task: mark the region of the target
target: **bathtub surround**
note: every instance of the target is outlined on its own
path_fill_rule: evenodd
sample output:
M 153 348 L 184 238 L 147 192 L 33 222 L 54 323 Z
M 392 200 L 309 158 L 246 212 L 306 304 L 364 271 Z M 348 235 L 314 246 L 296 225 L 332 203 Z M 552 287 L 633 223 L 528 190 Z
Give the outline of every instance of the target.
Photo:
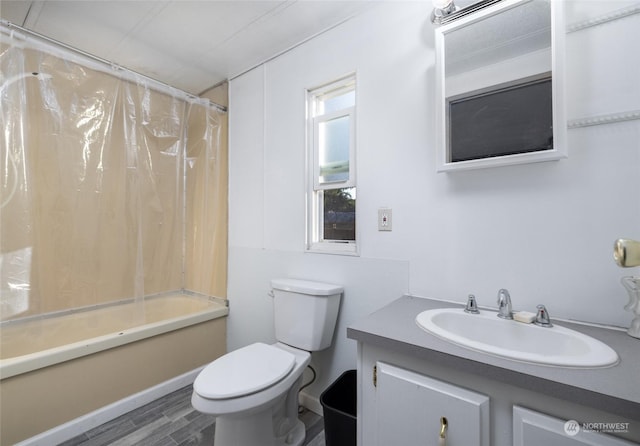
M 3 79 L 19 79 L 2 87 L 2 168 L 3 200 L 0 215 L 0 253 L 2 257 L 1 313 L 3 326 L 20 324 L 19 319 L 32 319 L 45 334 L 51 314 L 68 314 L 80 308 L 109 306 L 117 302 L 131 300 L 136 304 L 126 317 L 140 321 L 142 328 L 119 329 L 106 336 L 79 341 L 72 358 L 63 355 L 62 361 L 18 375 L 2 374 L 0 385 L 0 443 L 12 444 L 62 424 L 211 362 L 226 351 L 226 318 L 193 320 L 191 325 L 172 326 L 170 331 L 158 330 L 145 310 L 145 297 L 162 293 L 195 294 L 222 300 L 226 299 L 227 207 L 226 116 L 207 99 L 196 98 L 170 88 L 159 88 L 148 79 L 140 78 L 119 67 L 113 67 L 18 32 L 10 33 L 3 24 L 0 63 Z M 226 83 L 207 93 L 207 98 L 226 98 Z M 151 325 L 154 337 L 138 336 Z M 96 346 L 105 342 L 114 348 L 99 351 Z M 42 76 L 19 76 L 32 71 L 48 75 Z M 12 190 L 6 201 L 5 184 Z M 123 344 L 135 332 L 134 342 Z
M 0 65 L 7 78 L 27 72 L 47 73 L 47 80 L 24 78 L 3 88 L 3 158 L 10 160 L 10 167 L 3 171 L 3 185 L 17 182 L 18 188 L 2 209 L 1 251 L 3 256 L 2 316 L 4 320 L 183 289 L 225 298 L 225 269 L 216 274 L 212 254 L 226 245 L 226 211 L 217 212 L 226 207 L 226 156 L 220 142 L 221 112 L 203 100 L 190 100 L 161 91 L 141 78 L 137 82 L 119 76 L 120 69 L 112 69 L 31 37 L 20 37 L 4 27 Z
M 269 279 L 277 276 L 300 277 L 343 284 L 345 289 L 333 348 L 315 356 L 312 364 L 318 371 L 318 381 L 302 392 L 312 408 L 323 389 L 356 362 L 356 342 L 345 338 L 346 327 L 404 294 L 465 303 L 469 293 L 475 294 L 479 306 L 495 307 L 496 294 L 500 288 L 510 289 L 514 311 L 532 311 L 543 302 L 554 317 L 628 327 L 632 316 L 622 308 L 628 300 L 619 278 L 633 272 L 621 271 L 611 259 L 611 243 L 621 236 L 638 239 L 640 226 L 640 119 L 568 128 L 568 159 L 558 161 L 437 175 L 434 139 L 434 47 L 430 2 L 382 2 L 365 13 L 230 81 L 230 185 L 229 298 L 232 303 L 227 342 L 231 350 L 258 340 L 274 340 L 273 326 L 261 315 L 270 312 Z M 357 92 L 358 234 L 360 257 L 305 253 L 304 91 L 356 71 Z M 569 30 L 566 37 L 566 82 L 567 118 L 572 122 L 593 116 L 611 115 L 640 109 L 640 67 L 634 55 L 640 27 L 640 14 L 620 15 L 610 14 L 632 2 L 586 1 L 565 1 Z M 394 208 L 394 223 L 392 232 L 377 231 L 377 208 Z M 598 20 L 605 16 L 617 16 L 612 20 Z

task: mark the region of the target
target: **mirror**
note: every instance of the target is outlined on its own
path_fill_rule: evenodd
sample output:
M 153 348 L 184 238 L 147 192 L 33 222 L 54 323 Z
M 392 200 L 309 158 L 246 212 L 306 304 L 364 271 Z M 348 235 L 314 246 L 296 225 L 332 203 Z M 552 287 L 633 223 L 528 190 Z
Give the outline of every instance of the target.
M 436 29 L 436 138 L 438 172 L 553 160 L 566 157 L 566 126 L 563 96 L 563 74 L 562 59 L 565 33 L 561 2 L 549 0 L 504 0 L 455 20 Z

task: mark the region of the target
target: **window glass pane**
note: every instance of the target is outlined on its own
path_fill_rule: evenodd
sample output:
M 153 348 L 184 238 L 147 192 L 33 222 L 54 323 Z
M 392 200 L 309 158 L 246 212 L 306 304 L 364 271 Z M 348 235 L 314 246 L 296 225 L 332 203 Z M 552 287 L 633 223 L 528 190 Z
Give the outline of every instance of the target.
M 324 217 L 323 240 L 355 241 L 355 225 L 356 221 L 355 208 L 355 188 L 343 188 L 339 189 L 323 190 L 323 203 Z
M 352 90 L 344 94 L 336 95 L 337 96 L 327 95 L 321 98 L 321 105 L 319 110 L 321 114 L 330 113 L 335 111 L 344 109 L 355 105 L 355 91 Z
M 349 156 L 350 134 L 350 120 L 349 116 L 344 116 L 320 123 L 318 128 L 319 134 L 319 160 L 320 172 L 319 179 L 320 183 L 326 183 L 344 181 L 349 180 Z
M 474 92 L 449 102 L 450 161 L 455 162 L 526 153 L 549 150 L 553 150 L 552 93 L 551 78 L 546 78 L 507 86 L 500 86 L 494 90 L 482 93 Z

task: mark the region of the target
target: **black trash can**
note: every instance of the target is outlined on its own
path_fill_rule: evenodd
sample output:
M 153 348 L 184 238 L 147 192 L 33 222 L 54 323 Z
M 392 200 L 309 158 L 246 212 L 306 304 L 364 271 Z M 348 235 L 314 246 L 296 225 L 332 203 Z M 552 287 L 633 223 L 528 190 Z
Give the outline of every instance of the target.
M 357 374 L 356 370 L 349 370 L 345 372 L 321 394 L 320 401 L 323 408 L 325 432 L 325 442 L 326 446 L 356 446 L 357 394 Z

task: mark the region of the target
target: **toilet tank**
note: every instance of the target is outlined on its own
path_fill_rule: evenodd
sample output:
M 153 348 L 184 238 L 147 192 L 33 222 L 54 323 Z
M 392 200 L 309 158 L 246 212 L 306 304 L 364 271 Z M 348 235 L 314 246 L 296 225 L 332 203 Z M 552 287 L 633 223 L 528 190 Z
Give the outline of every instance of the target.
M 337 318 L 343 287 L 338 285 L 294 279 L 273 279 L 271 283 L 274 301 L 275 338 L 280 342 L 307 351 L 316 351 L 328 348 L 331 344 Z

